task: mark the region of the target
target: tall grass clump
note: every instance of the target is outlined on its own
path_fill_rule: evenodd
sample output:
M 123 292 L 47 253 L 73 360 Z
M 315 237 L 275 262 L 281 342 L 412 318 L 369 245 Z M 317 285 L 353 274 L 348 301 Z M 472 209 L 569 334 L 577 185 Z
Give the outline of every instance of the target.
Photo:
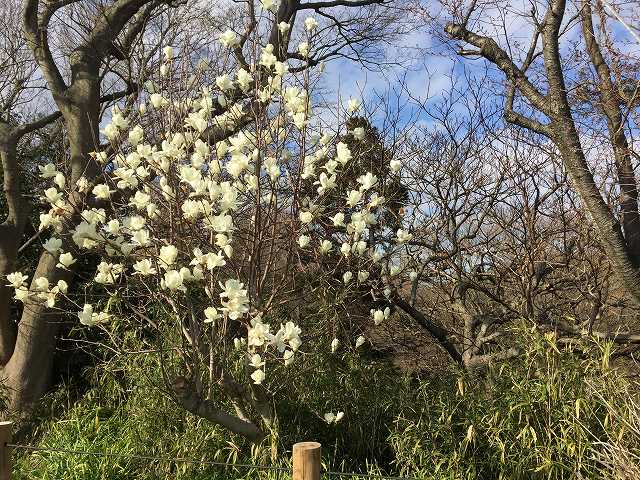
M 486 478 L 506 479 L 617 478 L 640 478 L 638 455 L 640 451 L 640 415 L 634 387 L 611 363 L 611 344 L 595 343 L 561 348 L 553 334 L 541 335 L 535 331 L 522 329 L 516 333 L 522 354 L 515 359 L 491 366 L 486 371 L 470 373 L 461 372 L 446 379 L 439 386 L 428 382 L 422 383 L 417 391 L 413 405 L 397 418 L 395 432 L 388 438 L 395 452 L 398 469 L 403 473 L 433 478 L 469 479 Z

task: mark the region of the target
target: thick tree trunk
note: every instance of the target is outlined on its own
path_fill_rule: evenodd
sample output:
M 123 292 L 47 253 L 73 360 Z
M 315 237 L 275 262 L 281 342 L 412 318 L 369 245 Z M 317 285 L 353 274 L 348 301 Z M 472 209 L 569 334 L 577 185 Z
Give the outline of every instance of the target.
M 638 208 L 638 192 L 637 183 L 631 159 L 631 152 L 625 132 L 625 124 L 616 88 L 613 82 L 610 69 L 602 53 L 594 32 L 592 19 L 591 0 L 583 0 L 581 13 L 583 37 L 591 62 L 595 69 L 599 80 L 598 89 L 601 95 L 601 107 L 607 119 L 608 134 L 613 149 L 618 179 L 621 224 L 629 252 L 636 265 L 640 265 L 640 214 Z
M 17 154 L 16 141 L 8 130 L 0 127 L 0 157 L 2 161 L 3 179 L 3 188 L 8 208 L 7 217 L 0 226 L 0 364 L 5 365 L 12 355 L 15 343 L 17 328 L 15 321 L 11 317 L 10 305 L 13 289 L 7 286 L 5 281 L 6 275 L 14 271 L 20 242 L 28 214 L 28 204 L 24 201 L 20 192 L 19 177 L 16 154 Z
M 27 411 L 46 391 L 50 386 L 53 360 L 60 322 L 59 315 L 39 302 L 28 301 L 25 306 L 18 328 L 15 348 L 11 357 L 5 368 L 6 381 L 10 391 L 10 408 L 18 413 Z M 97 74 L 93 81 L 80 82 L 83 88 L 70 91 L 71 102 L 60 105 L 62 111 L 69 137 L 71 158 L 71 171 L 70 186 L 81 176 L 92 177 L 97 173 L 97 167 L 88 154 L 94 150 L 98 132 L 98 123 L 99 107 Z M 57 258 L 43 251 L 32 280 L 39 277 L 47 277 L 50 285 L 54 285 L 61 279 L 70 282 L 74 273 L 56 268 Z
M 38 301 L 27 301 L 18 328 L 14 352 L 4 370 L 7 386 L 10 390 L 10 409 L 17 412 L 27 411 L 46 391 L 50 387 L 53 359 L 56 343 L 56 336 L 59 329 L 59 315 Z M 56 268 L 57 258 L 43 251 L 33 278 L 46 277 L 52 285 L 61 279 L 70 281 L 72 274 Z

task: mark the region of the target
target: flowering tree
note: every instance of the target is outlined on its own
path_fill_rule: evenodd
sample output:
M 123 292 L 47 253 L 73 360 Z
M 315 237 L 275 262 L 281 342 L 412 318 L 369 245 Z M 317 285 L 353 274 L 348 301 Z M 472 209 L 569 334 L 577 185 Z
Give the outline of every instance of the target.
M 92 171 L 72 170 L 71 175 L 54 164 L 40 166 L 40 175 L 51 182 L 41 195 L 50 208 L 40 215 L 40 230 L 50 235 L 43 243 L 46 258 L 60 274 L 55 278 L 37 271 L 28 286 L 29 275 L 19 271 L 6 275 L 18 301 L 49 310 L 75 311 L 81 324 L 109 329 L 117 322 L 155 332 L 163 375 L 176 401 L 189 411 L 257 442 L 276 419 L 267 385 L 270 371 L 293 364 L 304 347 L 304 332 L 285 312 L 301 290 L 296 276 L 309 265 L 319 265 L 342 291 L 368 290 L 376 298 L 384 298 L 382 274 L 397 275 L 402 268 L 382 261 L 394 261 L 396 248 L 412 238 L 402 227 L 390 232 L 385 219 L 397 217 L 386 213 L 384 194 L 387 180 L 397 189 L 398 160 L 383 157 L 373 173 L 363 161 L 371 135 L 364 126 L 352 126 L 348 134 L 350 146 L 313 119 L 310 96 L 312 54 L 320 27 L 316 18 L 308 17 L 291 67 L 279 52 L 290 37 L 291 23 L 278 21 L 275 42 L 262 46 L 254 39 L 255 57 L 248 61 L 237 52 L 249 39 L 228 30 L 219 37 L 220 44 L 236 54 L 236 68 L 216 76 L 214 85 L 195 75 L 182 82 L 179 75 L 184 64 L 171 46 L 165 46 L 158 78 L 147 83 L 136 108 L 115 106 L 102 131 L 109 144 L 91 154 Z M 82 255 L 101 256 L 95 272 L 81 291 L 70 293 L 69 273 Z M 261 3 L 270 23 L 283 12 L 270 2 Z M 379 323 L 389 316 L 389 308 L 371 310 L 372 321 Z M 357 113 L 361 102 L 351 98 L 346 112 Z M 339 421 L 344 413 L 327 413 L 327 422 Z M 337 349 L 337 339 L 327 338 L 327 346 Z M 356 348 L 365 342 L 362 336 L 354 340 Z
M 105 121 L 103 106 L 123 98 L 122 109 L 130 119 L 129 109 L 136 103 L 141 87 L 161 55 L 159 51 L 168 41 L 178 46 L 182 59 L 202 58 L 197 68 L 187 61 L 159 67 L 164 75 L 163 92 L 175 101 L 183 94 L 173 90 L 176 84 L 194 90 L 193 79 L 207 83 L 207 73 L 216 69 L 241 67 L 246 74 L 240 83 L 262 89 L 267 78 L 262 72 L 267 66 L 251 67 L 246 57 L 249 50 L 255 51 L 257 39 L 264 37 L 273 47 L 265 62 L 297 60 L 296 69 L 304 69 L 340 54 L 347 45 L 352 57 L 375 64 L 381 52 L 377 45 L 392 38 L 402 30 L 393 24 L 398 15 L 377 0 L 352 2 L 301 2 L 297 0 L 206 5 L 182 1 L 115 0 L 110 2 L 48 2 L 24 0 L 22 13 L 24 40 L 27 70 L 46 85 L 58 111 L 30 124 L 27 132 L 60 117 L 69 151 L 61 153 L 55 168 L 59 191 L 78 187 L 66 201 L 75 208 L 58 209 L 51 220 L 59 230 L 57 235 L 65 252 L 71 252 L 69 228 L 75 229 L 84 205 L 94 208 L 91 190 L 84 189 L 81 185 L 96 185 L 96 177 L 104 174 L 101 156 L 90 156 L 91 151 L 108 152 L 109 160 L 114 154 L 110 146 L 99 147 L 99 125 Z M 61 317 L 50 306 L 52 302 L 41 302 L 31 295 L 16 320 L 8 302 L 0 302 L 0 344 L 4 375 L 11 392 L 11 407 L 20 410 L 28 408 L 48 387 L 53 354 Z M 23 168 L 14 152 L 24 128 L 17 128 L 12 116 L 0 132 L 5 190 L 10 207 L 0 243 L 0 275 L 5 278 L 19 261 L 30 198 L 20 187 L 20 172 Z M 305 48 L 289 50 L 289 41 L 295 31 L 296 15 L 306 10 L 327 13 L 314 32 L 314 43 L 305 58 Z M 51 256 L 45 244 L 34 278 L 46 278 L 50 285 L 63 289 L 75 278 L 77 263 L 71 263 L 65 268 L 57 267 L 58 259 Z M 211 123 L 200 139 L 210 148 L 233 132 Z M 212 103 L 211 114 L 218 117 L 243 97 L 256 92 L 237 89 L 228 104 Z M 219 30 L 221 21 L 234 28 L 221 36 L 223 52 L 211 47 L 209 29 Z M 237 130 L 252 120 L 246 109 L 243 117 L 228 125 Z M 116 113 L 104 135 L 109 136 L 122 126 Z M 160 99 L 149 83 L 149 97 L 145 101 L 150 106 Z M 68 18 L 75 22 L 86 22 L 88 26 L 79 30 L 67 23 Z M 146 121 L 141 120 L 147 138 L 156 141 Z M 0 298 L 10 298 L 10 290 L 3 281 Z M 165 119 L 157 128 L 173 127 L 174 119 Z M 37 235 L 28 241 L 33 247 L 43 238 Z M 216 22 L 207 22 L 209 10 L 215 13 Z M 55 31 L 64 36 L 65 42 L 57 42 Z M 36 290 L 44 285 L 32 282 L 29 289 Z M 234 112 L 230 111 L 227 118 L 235 118 Z

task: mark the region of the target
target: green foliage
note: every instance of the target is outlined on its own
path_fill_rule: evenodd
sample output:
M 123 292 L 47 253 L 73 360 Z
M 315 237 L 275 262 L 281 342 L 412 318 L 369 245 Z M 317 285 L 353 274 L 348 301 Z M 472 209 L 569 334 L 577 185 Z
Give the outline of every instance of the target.
M 148 455 L 161 457 L 199 459 L 204 461 L 287 466 L 292 444 L 302 440 L 314 439 L 323 443 L 327 468 L 366 471 L 374 468 L 371 463 L 387 451 L 385 439 L 392 424 L 396 373 L 384 365 L 374 366 L 353 354 L 316 356 L 306 355 L 300 366 L 307 373 L 282 384 L 282 402 L 277 405 L 279 423 L 271 433 L 271 438 L 259 445 L 254 445 L 182 410 L 164 393 L 156 355 L 145 353 L 117 357 L 97 368 L 87 371 L 84 381 L 92 387 L 76 402 L 72 397 L 76 387 L 61 388 L 44 400 L 29 424 L 37 427 L 21 437 L 23 442 L 43 447 L 77 451 L 100 452 L 123 455 L 106 457 L 77 455 L 69 453 L 22 452 L 15 466 L 18 478 L 67 480 L 122 479 L 162 479 L 271 478 L 286 479 L 284 473 L 126 458 L 126 455 Z M 338 425 L 328 425 L 322 417 L 329 409 L 345 411 L 347 416 Z M 130 351 L 143 349 L 139 339 L 123 336 L 123 347 Z M 285 377 L 285 367 L 274 375 Z
M 140 455 L 177 458 L 183 457 L 222 462 L 236 462 L 241 448 L 230 435 L 221 429 L 186 413 L 177 407 L 152 384 L 158 379 L 146 376 L 150 371 L 150 359 L 138 360 L 124 370 L 113 364 L 108 370 L 96 370 L 93 380 L 93 388 L 62 415 L 56 415 L 57 411 L 64 409 L 69 400 L 61 389 L 42 403 L 48 407 L 39 410 L 38 427 L 25 441 L 36 442 L 41 447 L 126 455 Z M 92 480 L 96 479 L 233 478 L 228 473 L 215 466 L 204 467 L 187 463 L 174 463 L 114 456 L 99 457 L 59 453 L 36 452 L 18 459 L 16 467 L 19 479 L 55 479 Z M 144 376 L 131 381 L 128 377 L 131 373 Z
M 397 419 L 395 432 L 389 439 L 396 453 L 396 463 L 403 473 L 420 473 L 431 478 L 491 478 L 508 479 L 531 478 L 633 478 L 613 475 L 613 471 L 622 467 L 606 451 L 608 445 L 632 458 L 640 451 L 640 437 L 637 424 L 632 422 L 638 411 L 629 385 L 618 372 L 609 366 L 610 345 L 585 346 L 581 352 L 560 351 L 553 336 L 541 336 L 534 332 L 517 332 L 523 355 L 516 360 L 492 366 L 483 375 L 459 373 L 458 378 L 448 377 L 441 384 L 424 383 L 417 392 L 414 405 Z
M 123 355 L 94 370 L 86 377 L 92 387 L 75 403 L 69 395 L 73 388 L 62 389 L 46 399 L 32 424 L 38 425 L 23 441 L 43 447 L 100 452 L 190 458 L 208 461 L 287 466 L 293 442 L 313 440 L 323 443 L 323 465 L 330 470 L 396 474 L 428 479 L 523 478 L 638 478 L 640 444 L 640 411 L 634 400 L 633 386 L 610 364 L 610 344 L 582 345 L 580 352 L 560 348 L 552 337 L 520 330 L 516 334 L 523 353 L 518 359 L 491 366 L 483 372 L 467 373 L 455 370 L 422 380 L 406 377 L 364 347 L 354 351 L 344 347 L 332 355 L 326 345 L 308 343 L 305 350 L 316 352 L 296 359 L 295 377 L 284 365 L 269 373 L 276 379 L 278 422 L 265 442 L 254 446 L 216 426 L 182 411 L 164 393 L 155 354 Z M 283 473 L 113 457 L 91 457 L 62 453 L 35 453 L 20 456 L 16 466 L 17 478 L 79 480 L 112 479 L 148 479 L 289 478 Z M 339 424 L 326 424 L 323 413 L 345 411 L 345 417 Z M 124 338 L 126 348 L 133 351 L 140 340 Z

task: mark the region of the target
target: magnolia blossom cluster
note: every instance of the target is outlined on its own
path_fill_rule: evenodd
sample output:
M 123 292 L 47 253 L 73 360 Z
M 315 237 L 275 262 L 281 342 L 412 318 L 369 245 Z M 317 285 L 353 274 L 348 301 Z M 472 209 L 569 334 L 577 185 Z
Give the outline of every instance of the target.
M 300 327 L 290 321 L 280 327 L 275 333 L 271 333 L 271 325 L 262 322 L 261 315 L 251 320 L 251 325 L 248 332 L 247 343 L 251 357 L 250 365 L 254 368 L 251 377 L 255 384 L 261 384 L 265 378 L 265 362 L 260 354 L 272 346 L 282 356 L 285 365 L 289 365 L 293 362 L 295 353 L 302 344 L 300 337 L 301 331 Z M 236 338 L 236 346 L 242 345 L 242 341 Z
M 273 334 L 269 325 L 262 322 L 259 312 L 251 311 L 251 300 L 244 282 L 227 267 L 234 254 L 234 235 L 240 223 L 246 223 L 248 211 L 266 207 L 271 213 L 289 200 L 277 198 L 276 192 L 290 180 L 283 176 L 283 162 L 292 156 L 275 147 L 270 155 L 266 146 L 281 144 L 290 123 L 298 129 L 304 129 L 311 111 L 307 91 L 284 83 L 289 66 L 275 58 L 271 44 L 263 48 L 258 66 L 270 74 L 259 86 L 256 72 L 239 68 L 234 76 L 219 75 L 213 87 L 203 88 L 197 97 L 173 100 L 153 86 L 147 94 L 148 104 L 142 103 L 136 115 L 113 106 L 110 121 L 102 130 L 115 154 L 99 151 L 92 154 L 96 163 L 103 166 L 103 174 L 95 178 L 70 179 L 52 163 L 40 167 L 41 177 L 53 183 L 44 190 L 42 197 L 51 207 L 40 216 L 40 230 L 50 234 L 43 247 L 58 260 L 58 268 L 69 269 L 84 252 L 95 252 L 103 255 L 92 281 L 114 295 L 125 283 L 130 291 L 157 292 L 166 298 L 181 300 L 201 290 L 210 301 L 199 313 L 203 323 L 215 328 L 220 320 L 240 321 L 247 325 L 248 336 L 245 341 L 250 365 L 255 369 L 251 376 L 255 383 L 261 383 L 265 376 L 263 356 L 270 347 L 286 365 L 290 364 L 301 343 L 299 327 L 289 321 Z M 28 292 L 25 275 L 17 271 L 6 278 L 16 291 L 16 298 L 23 301 L 31 296 L 54 306 L 59 292 L 67 293 L 67 285 L 62 281 L 51 287 L 45 278 L 34 280 L 35 292 Z M 270 126 L 262 130 L 244 126 L 249 115 L 241 95 L 255 89 L 258 102 L 277 105 Z M 77 315 L 81 323 L 92 326 L 108 322 L 111 315 L 94 304 L 80 302 Z M 143 126 L 145 116 L 154 115 L 176 119 L 171 131 L 160 138 Z M 237 132 L 212 146 L 203 134 L 208 128 L 219 128 Z M 173 48 L 165 47 L 162 76 L 166 75 L 174 56 Z M 231 47 L 237 44 L 233 33 L 226 32 L 219 41 Z M 265 192 L 255 205 L 256 192 Z
M 26 303 L 28 299 L 41 302 L 49 308 L 54 308 L 58 296 L 66 294 L 68 289 L 68 285 L 66 281 L 60 280 L 54 285 L 50 285 L 49 280 L 45 277 L 39 277 L 34 279 L 33 284 L 33 289 L 30 291 L 27 285 L 28 276 L 17 271 L 7 275 L 8 286 L 14 288 L 15 292 L 15 299 Z
M 320 257 L 334 255 L 350 267 L 341 277 L 345 287 L 370 282 L 373 270 L 392 277 L 403 271 L 403 265 L 386 261 L 392 250 L 370 242 L 370 231 L 378 227 L 385 207 L 381 180 L 369 170 L 360 174 L 344 196 L 336 196 L 342 176 L 354 160 L 350 147 L 326 134 L 312 140 L 304 153 L 296 157 L 286 149 L 288 135 L 306 136 L 312 112 L 307 90 L 287 81 L 289 66 L 275 56 L 273 45 L 265 45 L 251 71 L 239 67 L 235 73 L 216 76 L 215 85 L 205 87 L 194 96 L 175 99 L 151 85 L 136 113 L 114 107 L 103 132 L 111 148 L 91 154 L 103 171 L 97 178 L 70 178 L 52 163 L 39 167 L 41 177 L 51 182 L 41 196 L 50 208 L 39 216 L 45 251 L 56 258 L 58 269 L 70 269 L 82 253 L 99 253 L 102 257 L 93 275 L 93 283 L 114 296 L 125 284 L 129 293 L 153 294 L 179 305 L 197 293 L 208 301 L 198 306 L 197 317 L 210 329 L 221 328 L 229 321 L 241 322 L 247 329 L 247 338 L 236 338 L 236 347 L 246 349 L 247 363 L 252 369 L 251 378 L 258 385 L 265 380 L 267 355 L 271 355 L 289 366 L 301 345 L 301 329 L 290 320 L 276 329 L 264 321 L 240 273 L 230 265 L 236 260 L 237 231 L 256 221 L 255 211 L 264 209 L 266 218 L 284 214 L 299 220 L 297 246 L 304 251 L 315 251 Z M 6 277 L 18 300 L 34 299 L 54 308 L 59 297 L 67 294 L 68 285 L 62 280 L 51 286 L 46 278 L 36 278 L 28 289 L 26 275 L 16 271 Z M 112 315 L 98 304 L 79 302 L 77 316 L 82 324 L 90 326 L 108 323 Z M 268 120 L 260 129 L 251 120 L 250 102 L 263 104 Z M 171 128 L 162 135 L 146 127 L 146 119 L 155 118 L 173 119 Z M 170 47 L 164 47 L 161 76 L 169 75 L 176 52 Z M 391 238 L 398 249 L 412 240 L 412 233 L 399 228 Z M 299 199 L 293 194 L 299 184 L 297 176 L 315 192 L 314 198 Z M 228 49 L 237 47 L 240 39 L 230 29 L 218 38 Z M 210 145 L 206 133 L 211 129 L 231 132 L 226 139 Z M 376 326 L 390 316 L 388 308 L 370 312 Z M 357 142 L 368 141 L 362 126 L 351 133 Z M 361 108 L 360 100 L 350 99 L 347 109 L 352 115 Z M 389 169 L 395 175 L 402 169 L 398 160 L 390 160 Z M 313 18 L 304 21 L 309 33 L 319 26 Z M 262 1 L 264 10 L 273 11 L 277 3 Z M 305 41 L 297 49 L 308 54 L 309 46 Z M 335 232 L 317 235 L 328 224 Z M 342 412 L 337 412 L 329 423 L 340 421 Z M 355 341 L 356 348 L 366 342 L 361 335 Z M 340 342 L 334 338 L 330 349 L 335 352 Z M 289 29 L 287 24 L 278 26 L 283 34 Z
M 399 253 L 413 238 L 413 234 L 402 228 L 391 233 L 381 220 L 388 211 L 384 195 L 384 181 L 368 170 L 351 179 L 351 184 L 344 194 L 344 176 L 353 172 L 351 164 L 356 160 L 348 144 L 339 141 L 331 150 L 331 138 L 325 135 L 319 139 L 320 147 L 311 155 L 307 155 L 302 166 L 301 178 L 314 187 L 316 195 L 304 200 L 298 215 L 302 230 L 297 240 L 299 248 L 307 252 L 314 250 L 320 258 L 332 256 L 349 269 L 342 273 L 342 282 L 345 288 L 359 285 L 381 290 L 386 298 L 390 296 L 394 279 L 407 270 Z M 371 309 L 371 316 L 375 326 L 379 325 L 390 316 L 390 307 L 379 310 Z M 356 142 L 367 142 L 366 132 L 363 127 L 356 127 L 352 133 Z M 388 169 L 391 175 L 398 175 L 403 165 L 395 159 L 390 161 Z M 360 109 L 360 102 L 351 99 L 347 109 L 353 114 Z M 360 335 L 355 342 L 356 349 L 367 340 Z M 331 342 L 331 352 L 337 351 L 338 339 Z M 414 281 L 416 273 L 411 271 L 409 278 Z

